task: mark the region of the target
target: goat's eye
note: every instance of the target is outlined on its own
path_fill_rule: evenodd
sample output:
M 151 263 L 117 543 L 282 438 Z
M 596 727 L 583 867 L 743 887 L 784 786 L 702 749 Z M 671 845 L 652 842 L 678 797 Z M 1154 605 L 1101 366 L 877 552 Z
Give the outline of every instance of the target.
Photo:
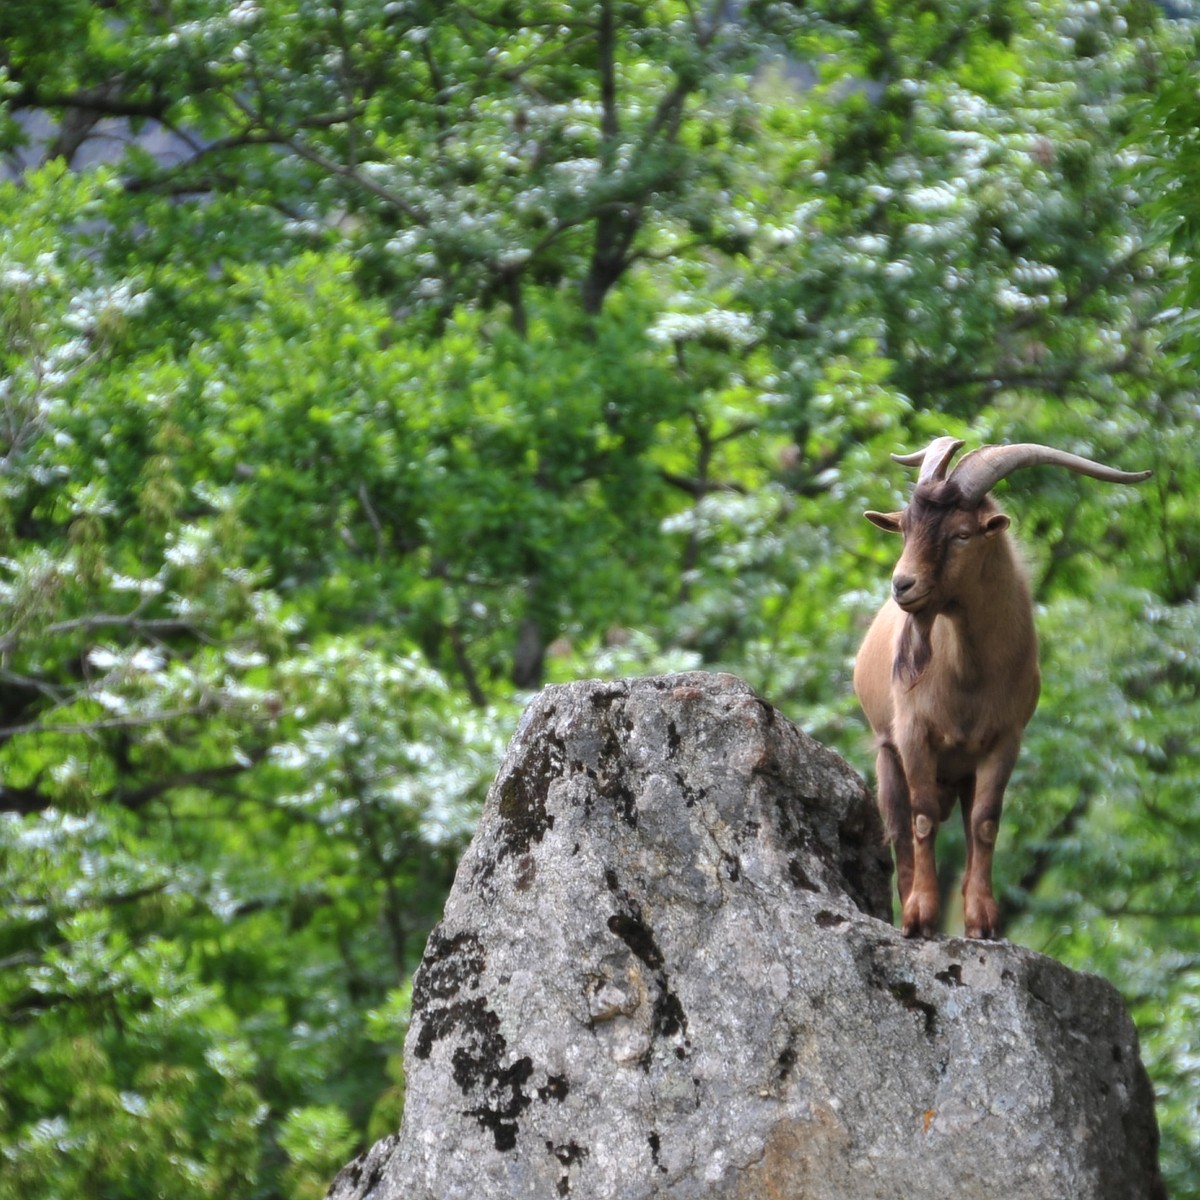
M 973 535 L 970 531 L 959 531 L 953 534 L 953 540 L 957 542 L 965 542 L 970 540 Z

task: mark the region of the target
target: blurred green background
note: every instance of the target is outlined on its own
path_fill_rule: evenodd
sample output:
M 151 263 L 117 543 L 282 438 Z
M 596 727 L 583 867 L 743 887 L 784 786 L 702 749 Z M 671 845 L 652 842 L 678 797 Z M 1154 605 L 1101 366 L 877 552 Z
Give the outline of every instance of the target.
M 317 1198 L 346 1159 L 399 1123 L 408 985 L 505 742 L 531 692 L 547 682 L 694 667 L 730 670 L 866 772 L 872 757 L 848 679 L 855 647 L 886 588 L 897 546 L 860 515 L 901 505 L 912 477 L 887 457 L 947 433 L 978 443 L 1034 439 L 1155 475 L 1141 488 L 1116 488 L 1055 471 L 1023 471 L 997 491 L 1026 550 L 1036 594 L 1045 686 L 1006 809 L 997 879 L 1011 938 L 1114 981 L 1133 1010 L 1156 1093 L 1173 1196 L 1200 1197 L 1200 604 L 1200 274 L 1200 101 L 1192 9 L 1100 0 L 812 0 L 808 3 L 546 0 L 7 0 L 0 9 L 0 896 L 0 1199 Z M 941 856 L 949 898 L 962 857 L 952 833 Z

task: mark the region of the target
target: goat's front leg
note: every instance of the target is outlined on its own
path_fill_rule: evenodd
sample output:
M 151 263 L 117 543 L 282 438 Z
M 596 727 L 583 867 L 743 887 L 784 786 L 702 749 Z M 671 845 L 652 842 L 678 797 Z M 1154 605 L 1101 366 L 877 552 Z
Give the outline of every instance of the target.
M 993 895 L 992 868 L 995 845 L 998 835 L 1004 792 L 1017 757 L 1019 743 L 1003 746 L 977 769 L 973 799 L 964 798 L 964 822 L 967 845 L 967 859 L 963 883 L 965 936 L 972 938 L 994 939 L 1000 936 L 999 907 Z
M 939 912 L 939 894 L 935 857 L 935 843 L 941 815 L 941 807 L 936 776 L 936 762 L 928 746 L 922 743 L 902 745 L 901 756 L 910 798 L 912 863 L 912 883 L 902 907 L 901 928 L 905 937 L 932 937 L 937 931 Z

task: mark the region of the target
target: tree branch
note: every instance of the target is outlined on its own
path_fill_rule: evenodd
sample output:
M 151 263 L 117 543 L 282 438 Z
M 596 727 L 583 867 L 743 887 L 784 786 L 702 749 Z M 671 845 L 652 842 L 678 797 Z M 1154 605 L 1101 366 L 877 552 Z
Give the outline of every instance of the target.
M 104 800 L 112 802 L 130 810 L 138 809 L 168 792 L 184 788 L 203 787 L 228 779 L 237 777 L 252 769 L 266 757 L 267 748 L 257 748 L 245 756 L 245 760 L 175 774 L 137 788 L 115 788 L 104 796 Z
M 598 67 L 600 80 L 601 114 L 601 133 L 606 143 L 612 143 L 619 134 L 620 123 L 616 95 L 615 49 L 616 41 L 612 0 L 601 0 L 597 44 Z
M 54 806 L 54 800 L 34 786 L 18 788 L 0 785 L 0 811 L 25 816 L 44 811 Z
M 100 797 L 102 802 L 112 803 L 134 812 L 171 791 L 193 787 L 207 787 L 225 780 L 237 777 L 250 770 L 266 757 L 267 748 L 258 748 L 246 755 L 245 760 L 186 772 L 180 772 L 135 788 L 116 787 Z M 58 800 L 40 790 L 36 783 L 26 787 L 0 786 L 0 811 L 26 816 L 56 807 Z
M 144 727 L 195 716 L 202 716 L 212 712 L 212 704 L 208 703 L 139 716 L 102 718 L 89 722 L 85 721 L 54 723 L 35 721 L 13 726 L 0 727 L 0 741 L 28 733 L 49 733 L 90 736 L 102 730 Z
M 93 88 L 60 93 L 43 92 L 36 85 L 25 83 L 7 99 L 12 109 L 76 109 L 94 113 L 101 117 L 116 117 L 164 120 L 173 102 L 157 92 L 151 100 L 132 99 L 114 90 L 122 81 L 115 79 Z

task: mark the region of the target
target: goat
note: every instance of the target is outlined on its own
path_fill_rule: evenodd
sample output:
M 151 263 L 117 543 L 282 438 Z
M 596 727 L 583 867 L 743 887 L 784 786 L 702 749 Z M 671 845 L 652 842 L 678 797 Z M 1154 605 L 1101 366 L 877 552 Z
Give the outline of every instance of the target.
M 1036 444 L 987 445 L 966 454 L 948 475 L 946 468 L 963 441 L 941 436 L 922 451 L 892 458 L 921 470 L 909 506 L 897 513 L 866 512 L 866 518 L 882 530 L 904 534 L 904 546 L 892 577 L 891 593 L 864 637 L 854 668 L 854 690 L 876 737 L 878 804 L 894 851 L 903 935 L 932 937 L 940 914 L 934 848 L 938 828 L 959 800 L 966 837 L 966 864 L 962 887 L 967 937 L 999 937 L 999 909 L 993 895 L 991 873 L 1005 789 L 1017 758 L 1023 732 L 1037 705 L 1040 683 L 1031 594 L 1022 564 L 1007 531 L 1010 521 L 988 494 L 995 484 L 1020 468 L 1052 464 L 1108 482 L 1136 483 L 1151 472 L 1123 472 L 1078 456 Z

